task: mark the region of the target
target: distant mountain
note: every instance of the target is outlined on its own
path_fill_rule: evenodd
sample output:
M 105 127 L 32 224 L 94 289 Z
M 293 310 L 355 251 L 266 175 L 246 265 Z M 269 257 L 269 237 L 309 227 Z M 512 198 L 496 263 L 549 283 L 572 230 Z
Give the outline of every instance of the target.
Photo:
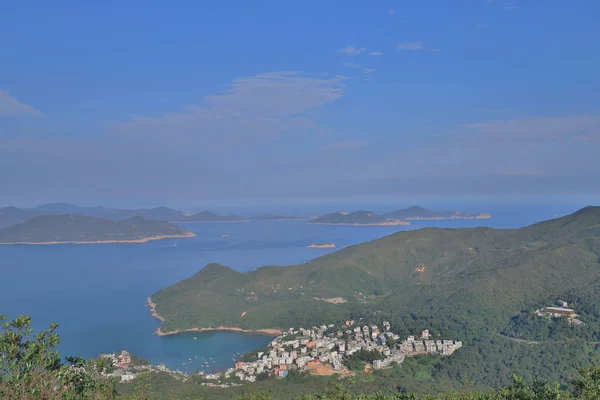
M 6 227 L 20 223 L 24 222 L 33 217 L 39 215 L 35 211 L 31 210 L 26 210 L 11 206 L 11 207 L 0 208 L 0 229 Z
M 118 210 L 108 215 L 107 217 L 114 220 L 120 220 L 140 216 L 149 219 L 159 220 L 171 222 L 183 222 L 187 220 L 186 213 L 166 207 L 162 206 L 150 209 Z
M 409 220 L 431 220 L 454 219 L 487 219 L 492 217 L 486 213 L 474 213 L 451 211 L 434 211 L 416 206 L 394 211 L 383 214 L 383 217 L 388 219 Z
M 196 214 L 189 215 L 185 218 L 184 222 L 242 222 L 248 220 L 238 215 L 223 216 L 219 215 L 212 212 L 208 211 L 203 211 Z
M 247 220 L 239 215 L 221 216 L 208 211 L 204 211 L 196 214 L 187 213 L 163 206 L 153 208 L 129 209 L 118 209 L 99 206 L 91 207 L 84 207 L 66 203 L 50 203 L 27 209 L 23 209 L 15 207 L 10 207 L 0 208 L 0 229 L 25 222 L 30 219 L 38 216 L 49 215 L 78 215 L 109 219 L 115 221 L 124 220 L 135 217 L 142 217 L 146 219 L 157 220 L 169 222 L 239 222 Z
M 387 219 L 382 216 L 370 211 L 357 211 L 352 213 L 341 212 L 328 214 L 308 221 L 308 223 L 317 224 L 348 225 L 363 225 L 367 226 L 378 225 L 409 225 L 409 223 L 404 221 L 391 220 Z
M 51 203 L 42 205 L 29 209 L 37 215 L 48 215 L 55 214 L 64 215 L 68 214 L 75 215 L 84 215 L 96 217 L 105 217 L 119 210 L 105 207 L 102 206 L 88 207 L 79 206 L 67 203 L 62 203 L 58 202 L 56 203 Z
M 0 243 L 5 244 L 23 243 L 32 244 L 55 243 L 89 243 L 144 242 L 157 239 L 190 237 L 195 236 L 192 232 L 164 221 L 148 220 L 142 217 L 136 217 L 121 221 L 114 221 L 106 219 L 79 215 L 46 215 L 33 218 L 23 223 L 0 229 Z

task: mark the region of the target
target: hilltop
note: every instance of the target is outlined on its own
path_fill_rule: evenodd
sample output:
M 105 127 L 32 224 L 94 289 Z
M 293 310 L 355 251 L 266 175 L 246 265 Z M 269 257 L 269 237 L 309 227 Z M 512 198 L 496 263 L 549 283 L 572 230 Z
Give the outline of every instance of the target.
M 414 365 L 429 377 L 438 376 L 449 387 L 460 387 L 463 373 L 482 386 L 502 384 L 511 380 L 507 365 L 517 365 L 515 372 L 531 378 L 547 374 L 561 380 L 575 369 L 600 358 L 600 351 L 595 351 L 600 336 L 600 207 L 589 207 L 567 216 L 518 229 L 467 228 L 461 229 L 424 228 L 416 231 L 399 232 L 380 239 L 346 248 L 303 264 L 287 267 L 265 266 L 248 273 L 241 273 L 220 264 L 209 264 L 193 276 L 152 295 L 156 313 L 162 317 L 162 332 L 200 328 L 230 327 L 250 330 L 306 327 L 364 317 L 376 321 L 386 317 L 398 332 L 409 332 L 427 328 L 434 332 L 464 340 L 467 347 L 453 360 L 436 362 L 437 367 Z M 560 298 L 577 310 L 586 326 L 578 327 L 534 319 L 533 312 L 541 306 L 555 304 Z M 544 340 L 528 345 L 528 330 L 534 329 Z M 334 298 L 343 298 L 345 302 L 328 302 Z M 495 374 L 484 373 L 493 370 Z
M 423 208 L 423 207 L 414 206 L 407 208 L 397 210 L 383 214 L 383 217 L 388 219 L 409 220 L 432 220 L 455 219 L 488 219 L 492 217 L 487 213 L 475 213 L 452 211 L 434 211 Z
M 345 225 L 361 225 L 365 226 L 382 225 L 409 225 L 409 222 L 389 219 L 370 211 L 362 211 L 350 212 L 341 212 L 328 214 L 317 218 L 312 219 L 307 223 L 316 224 Z
M 68 243 L 95 243 L 144 242 L 166 238 L 180 238 L 195 236 L 192 232 L 163 221 L 153 220 L 147 220 L 142 217 L 136 217 L 121 221 L 113 221 L 106 219 L 77 215 L 46 215 L 32 218 L 26 222 L 5 228 L 0 229 L 0 244 L 45 244 Z

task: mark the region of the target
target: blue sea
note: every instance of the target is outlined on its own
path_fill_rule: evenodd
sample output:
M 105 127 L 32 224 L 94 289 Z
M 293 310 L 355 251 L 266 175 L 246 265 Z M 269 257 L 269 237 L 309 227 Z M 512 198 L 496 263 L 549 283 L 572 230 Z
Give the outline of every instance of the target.
M 197 223 L 184 226 L 197 234 L 196 238 L 155 241 L 143 244 L 104 244 L 88 245 L 0 246 L 0 313 L 13 317 L 24 314 L 32 317 L 35 328 L 40 329 L 52 322 L 59 323 L 58 331 L 61 337 L 60 351 L 64 355 L 97 356 L 102 353 L 119 351 L 125 349 L 156 364 L 165 363 L 168 367 L 182 371 L 223 370 L 233 365 L 233 359 L 239 354 L 267 344 L 272 338 L 266 335 L 231 332 L 186 333 L 165 337 L 157 337 L 153 333 L 160 323 L 149 315 L 145 300 L 154 292 L 191 276 L 209 262 L 219 262 L 241 271 L 249 271 L 264 265 L 290 265 L 302 263 L 333 251 L 329 249 L 307 249 L 311 243 L 334 242 L 340 248 L 375 239 L 398 231 L 433 226 L 455 228 L 485 225 L 500 228 L 514 228 L 574 212 L 579 206 L 529 206 L 479 207 L 475 211 L 489 211 L 494 218 L 487 220 L 413 222 L 409 227 L 367 227 L 312 225 L 301 221 L 256 221 L 241 223 Z

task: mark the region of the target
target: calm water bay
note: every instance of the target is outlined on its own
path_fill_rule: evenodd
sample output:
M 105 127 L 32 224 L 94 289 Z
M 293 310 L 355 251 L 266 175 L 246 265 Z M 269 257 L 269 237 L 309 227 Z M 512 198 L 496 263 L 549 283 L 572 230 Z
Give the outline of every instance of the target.
M 331 252 L 327 249 L 306 249 L 307 244 L 333 242 L 340 248 L 381 237 L 400 230 L 417 229 L 427 226 L 466 227 L 485 225 L 502 228 L 517 227 L 572 212 L 578 207 L 527 207 L 480 208 L 493 214 L 493 219 L 480 221 L 445 221 L 415 222 L 409 227 L 365 227 L 310 225 L 302 221 L 255 221 L 244 223 L 197 223 L 184 225 L 198 235 L 194 238 L 157 241 L 143 244 L 66 245 L 38 246 L 0 246 L 0 313 L 13 317 L 23 314 L 32 316 L 36 328 L 41 328 L 51 322 L 58 322 L 62 341 L 60 346 L 61 354 L 93 357 L 103 352 L 127 350 L 156 364 L 163 362 L 171 368 L 182 370 L 220 370 L 232 366 L 234 356 L 270 342 L 270 336 L 229 332 L 185 333 L 167 337 L 152 335 L 159 322 L 148 314 L 145 299 L 158 290 L 191 276 L 209 262 L 218 262 L 242 271 L 248 271 L 263 265 L 294 265 Z

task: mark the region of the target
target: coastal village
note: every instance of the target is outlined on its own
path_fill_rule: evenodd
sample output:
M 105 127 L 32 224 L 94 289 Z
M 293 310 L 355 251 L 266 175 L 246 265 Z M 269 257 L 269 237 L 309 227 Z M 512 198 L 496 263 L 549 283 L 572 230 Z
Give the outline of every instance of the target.
M 427 328 L 418 335 L 412 335 L 403 340 L 396 334 L 392 332 L 389 322 L 384 321 L 381 328 L 377 325 L 361 325 L 353 321 L 346 321 L 344 325 L 337 327 L 332 324 L 309 328 L 290 329 L 278 336 L 268 344 L 266 349 L 247 354 L 243 361 L 237 361 L 234 367 L 218 373 L 207 373 L 199 372 L 192 374 L 171 370 L 165 366 L 133 365 L 131 355 L 125 351 L 120 353 L 101 355 L 112 359 L 115 370 L 110 376 L 118 377 L 122 382 L 131 382 L 139 372 L 163 372 L 181 380 L 186 380 L 194 374 L 201 379 L 203 385 L 218 387 L 229 387 L 238 385 L 244 382 L 255 382 L 259 375 L 286 378 L 290 372 L 295 371 L 318 375 L 332 375 L 349 376 L 355 374 L 346 365 L 349 359 L 357 359 L 365 373 L 402 364 L 406 357 L 427 354 L 449 356 L 462 347 L 462 341 L 434 339 Z M 369 355 L 369 360 L 365 360 L 364 354 Z
M 375 352 L 380 357 L 370 362 L 365 362 L 364 372 L 390 367 L 394 364 L 401 364 L 406 357 L 424 354 L 434 354 L 449 356 L 462 346 L 462 342 L 454 340 L 433 340 L 428 330 L 423 330 L 418 337 L 412 335 L 400 342 L 401 337 L 391 331 L 389 322 L 384 321 L 381 328 L 376 325 L 359 325 L 352 321 L 347 321 L 343 327 L 337 327 L 333 324 L 309 328 L 290 329 L 273 340 L 268 346 L 268 351 L 256 352 L 256 360 L 236 363 L 235 367 L 226 371 L 226 375 L 233 373 L 239 380 L 252 382 L 256 380 L 256 376 L 262 374 L 272 374 L 277 377 L 285 378 L 291 370 L 323 375 L 339 374 L 343 376 L 352 374 L 344 364 L 345 360 L 361 352 Z

